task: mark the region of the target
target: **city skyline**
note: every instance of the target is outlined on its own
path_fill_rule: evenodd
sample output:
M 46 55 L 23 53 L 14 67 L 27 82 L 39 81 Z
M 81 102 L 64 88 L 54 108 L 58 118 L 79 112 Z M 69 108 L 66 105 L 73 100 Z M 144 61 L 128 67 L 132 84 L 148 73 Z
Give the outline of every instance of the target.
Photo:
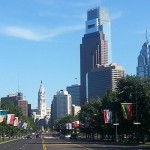
M 44 0 L 46 1 L 39 0 L 27 1 L 19 0 L 12 1 L 0 1 L 0 17 L 1 21 L 0 26 L 0 49 L 1 53 L 0 58 L 0 66 L 1 70 L 0 79 L 0 96 L 3 97 L 10 93 L 14 93 L 20 91 L 22 92 L 28 102 L 32 104 L 32 108 L 37 107 L 38 99 L 38 91 L 41 80 L 43 81 L 43 85 L 45 89 L 47 105 L 50 106 L 53 96 L 58 91 L 62 89 L 65 90 L 67 86 L 80 83 L 80 45 L 82 41 L 82 38 L 85 33 L 85 24 L 87 11 L 92 8 L 99 7 L 105 7 L 109 10 L 111 21 L 111 31 L 112 39 L 111 43 L 112 57 L 112 61 L 124 67 L 126 73 L 134 75 L 136 74 L 137 60 L 141 47 L 145 41 L 145 33 L 147 28 L 148 34 L 148 39 L 150 39 L 150 20 L 149 22 L 150 15 L 146 12 L 149 8 L 150 1 L 146 0 L 141 1 L 119 0 L 112 1 L 108 0 L 90 0 L 86 1 L 77 0 L 75 4 L 73 0 L 67 1 L 69 0 Z

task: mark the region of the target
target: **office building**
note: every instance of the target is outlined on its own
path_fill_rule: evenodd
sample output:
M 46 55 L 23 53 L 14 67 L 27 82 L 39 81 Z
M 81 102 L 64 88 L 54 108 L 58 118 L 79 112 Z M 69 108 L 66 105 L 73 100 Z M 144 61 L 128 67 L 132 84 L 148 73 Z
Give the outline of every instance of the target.
M 77 116 L 81 109 L 81 106 L 72 105 L 72 116 L 75 116 L 73 117 Z
M 146 33 L 146 40 L 142 46 L 142 48 L 138 57 L 138 61 L 137 72 L 137 76 L 144 77 L 149 77 L 150 75 L 150 47 L 147 37 L 147 31 Z
M 31 113 L 32 115 L 31 110 L 31 104 L 28 104 L 28 117 L 31 117 Z
M 24 116 L 28 116 L 28 102 L 25 100 L 19 100 L 18 103 L 18 107 L 20 107 Z
M 92 71 L 87 73 L 87 75 L 86 80 L 87 78 L 86 84 L 87 82 L 86 89 L 86 96 L 88 100 L 95 98 L 103 98 L 107 92 L 108 91 L 115 91 L 115 90 L 117 86 L 117 82 L 118 82 L 120 78 L 124 77 L 125 73 L 123 67 L 116 65 L 118 64 L 112 63 L 114 64 L 106 65 L 98 65 L 97 68 L 93 69 Z
M 19 92 L 18 93 L 14 93 L 10 94 L 5 97 L 3 97 L 1 98 L 1 102 L 9 102 L 16 106 L 20 107 L 24 116 L 28 116 L 28 101 L 24 100 L 23 97 L 23 93 Z
M 108 63 L 112 63 L 111 41 L 111 25 L 110 21 L 109 12 L 107 8 L 101 7 L 97 7 L 92 9 L 91 9 L 87 11 L 87 15 L 86 28 L 86 34 L 93 33 L 93 32 L 102 31 L 105 35 L 105 39 L 107 40 L 108 44 Z
M 66 89 L 71 96 L 72 100 L 72 104 L 80 106 L 80 85 L 76 84 L 74 85 L 68 86 Z
M 91 9 L 87 12 L 86 31 L 86 33 L 82 39 L 82 43 L 80 46 L 80 76 L 81 88 L 80 93 L 81 104 L 84 104 L 86 101 L 86 74 L 92 70 L 92 69 L 96 68 L 98 64 L 100 65 L 104 65 L 109 63 L 109 57 L 111 57 L 111 41 L 110 22 L 108 10 L 106 8 L 102 8 L 96 7 L 98 8 Z
M 51 121 L 53 125 L 54 123 L 54 121 L 62 117 L 67 115 L 72 114 L 72 106 L 71 95 L 67 93 L 69 92 L 67 91 L 59 90 L 61 91 L 58 91 L 56 95 L 54 95 L 51 106 Z

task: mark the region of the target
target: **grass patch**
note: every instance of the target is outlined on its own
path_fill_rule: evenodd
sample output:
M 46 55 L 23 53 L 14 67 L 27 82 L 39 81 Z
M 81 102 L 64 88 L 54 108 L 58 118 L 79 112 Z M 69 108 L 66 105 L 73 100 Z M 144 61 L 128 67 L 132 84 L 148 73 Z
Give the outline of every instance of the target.
M 13 138 L 4 138 L 6 139 L 0 138 L 0 143 L 10 141 L 15 139 Z

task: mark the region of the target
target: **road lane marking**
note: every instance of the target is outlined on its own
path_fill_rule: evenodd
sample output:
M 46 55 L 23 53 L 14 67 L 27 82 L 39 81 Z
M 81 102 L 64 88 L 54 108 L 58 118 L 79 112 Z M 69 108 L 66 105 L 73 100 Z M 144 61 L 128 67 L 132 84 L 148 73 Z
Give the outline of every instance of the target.
M 47 150 L 46 146 L 44 142 L 44 141 L 43 137 L 42 140 L 43 150 Z
M 74 145 L 78 147 L 85 148 L 87 150 L 94 150 L 94 149 L 86 147 L 82 145 L 78 144 L 59 144 L 59 146 L 64 145 L 68 145 L 66 146 L 70 145 Z M 57 144 L 46 144 L 47 147 L 53 146 Z M 44 150 L 44 149 L 43 148 L 43 150 Z M 46 150 L 47 150 L 47 149 L 46 148 Z

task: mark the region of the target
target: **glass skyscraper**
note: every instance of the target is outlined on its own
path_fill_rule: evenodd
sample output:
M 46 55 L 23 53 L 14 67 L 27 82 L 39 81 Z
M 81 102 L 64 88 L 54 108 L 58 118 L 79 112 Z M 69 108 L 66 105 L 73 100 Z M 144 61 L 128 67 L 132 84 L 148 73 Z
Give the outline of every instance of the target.
M 80 106 L 80 85 L 75 84 L 77 85 L 72 85 L 67 87 L 66 89 L 71 96 L 72 98 L 72 104 L 79 106 Z
M 83 38 L 82 39 L 82 43 L 80 46 L 80 73 L 81 91 L 80 90 L 81 105 L 82 103 L 83 105 L 87 98 L 86 95 L 86 74 L 92 70 L 92 69 L 97 68 L 98 65 L 104 65 L 110 63 L 111 54 L 111 34 L 109 14 L 108 10 L 106 8 L 102 8 L 98 7 L 93 9 L 88 10 L 87 14 L 86 29 L 86 33 L 85 33 Z
M 139 55 L 138 58 L 137 74 L 137 76 L 143 77 L 147 77 L 150 76 L 150 47 L 147 37 L 147 31 L 146 34 L 146 41 L 143 45 Z
M 98 31 L 102 31 L 105 35 L 105 40 L 109 41 L 108 42 L 108 63 L 112 63 L 111 41 L 111 28 L 110 21 L 109 12 L 107 8 L 104 8 L 98 7 L 96 8 L 95 8 L 88 10 L 87 14 L 86 29 L 86 34 L 92 33 Z

